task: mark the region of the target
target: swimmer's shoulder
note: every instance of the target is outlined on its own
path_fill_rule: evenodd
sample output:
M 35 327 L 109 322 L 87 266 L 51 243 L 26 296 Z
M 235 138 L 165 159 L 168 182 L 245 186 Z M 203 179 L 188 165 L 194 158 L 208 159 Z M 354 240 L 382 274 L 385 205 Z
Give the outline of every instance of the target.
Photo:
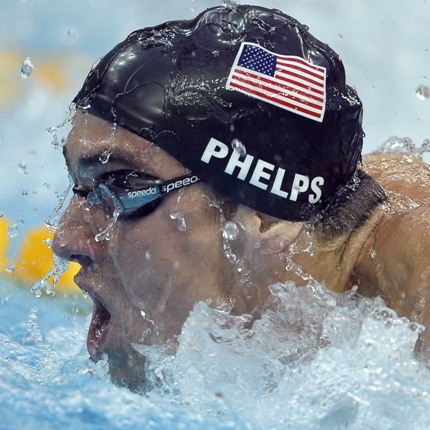
M 363 169 L 383 187 L 388 196 L 388 201 L 374 215 L 377 221 L 357 261 L 355 270 L 360 280 L 360 293 L 367 295 L 380 294 L 399 315 L 411 317 L 413 310 L 420 295 L 418 289 L 424 283 L 430 282 L 430 269 L 428 263 L 430 252 L 430 166 L 417 156 L 403 153 L 373 153 L 363 157 Z
M 363 157 L 363 169 L 379 183 L 385 190 L 391 203 L 399 209 L 407 210 L 430 204 L 430 165 L 425 162 L 421 157 L 408 153 L 388 153 L 374 152 Z

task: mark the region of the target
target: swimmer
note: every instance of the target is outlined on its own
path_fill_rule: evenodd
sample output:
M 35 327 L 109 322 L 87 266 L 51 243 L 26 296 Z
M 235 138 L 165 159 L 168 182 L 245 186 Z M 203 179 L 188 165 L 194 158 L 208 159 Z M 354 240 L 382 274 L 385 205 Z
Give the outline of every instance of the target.
M 74 195 L 63 215 L 53 242 L 53 251 L 59 256 L 82 266 L 74 281 L 95 303 L 87 340 L 90 355 L 95 362 L 106 357 L 113 382 L 137 391 L 145 387 L 145 359 L 135 345 L 166 345 L 173 350 L 183 324 L 196 303 L 207 300 L 212 306 L 226 306 L 231 314 L 250 314 L 255 321 L 265 309 L 272 307 L 269 285 L 294 281 L 299 287 L 314 280 L 324 284 L 329 290 L 341 293 L 356 287 L 358 295 L 381 296 L 399 314 L 425 325 L 430 323 L 427 257 L 430 253 L 429 168 L 420 158 L 407 154 L 373 154 L 362 159 L 362 104 L 355 90 L 346 84 L 344 68 L 338 54 L 310 34 L 306 27 L 281 12 L 260 7 L 239 5 L 211 8 L 189 21 L 175 21 L 134 32 L 94 65 L 76 98 L 73 125 L 63 152 L 74 186 Z M 424 353 L 430 343 L 430 335 L 425 331 L 416 349 Z

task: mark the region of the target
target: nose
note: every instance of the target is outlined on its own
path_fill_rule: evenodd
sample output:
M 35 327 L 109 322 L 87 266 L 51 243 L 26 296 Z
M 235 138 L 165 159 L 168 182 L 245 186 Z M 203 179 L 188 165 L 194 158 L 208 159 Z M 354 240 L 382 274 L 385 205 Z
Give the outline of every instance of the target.
M 70 261 L 76 262 L 85 268 L 100 262 L 103 256 L 104 244 L 95 240 L 95 235 L 91 226 L 91 215 L 84 213 L 88 211 L 88 206 L 82 197 L 73 196 L 67 208 L 61 218 L 52 243 L 52 249 L 55 254 L 61 258 Z

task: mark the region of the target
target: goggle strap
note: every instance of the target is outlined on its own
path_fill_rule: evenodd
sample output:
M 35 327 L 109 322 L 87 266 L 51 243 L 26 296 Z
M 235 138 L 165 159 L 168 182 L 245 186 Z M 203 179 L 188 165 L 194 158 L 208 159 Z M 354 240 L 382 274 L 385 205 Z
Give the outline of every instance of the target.
M 181 177 L 165 182 L 161 185 L 161 194 L 165 195 L 172 191 L 178 190 L 193 184 L 200 182 L 200 178 L 197 176 L 192 174 L 188 174 Z

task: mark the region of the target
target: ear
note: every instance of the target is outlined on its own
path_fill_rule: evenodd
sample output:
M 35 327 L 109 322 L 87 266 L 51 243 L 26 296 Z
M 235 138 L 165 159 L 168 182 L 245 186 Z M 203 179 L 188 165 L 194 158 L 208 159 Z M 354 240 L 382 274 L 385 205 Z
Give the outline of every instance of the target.
M 238 222 L 242 227 L 247 237 L 248 246 L 252 246 L 254 250 L 266 255 L 278 254 L 287 249 L 290 245 L 299 235 L 304 225 L 304 222 L 292 222 L 279 219 L 265 214 L 259 213 L 239 204 L 236 216 Z

